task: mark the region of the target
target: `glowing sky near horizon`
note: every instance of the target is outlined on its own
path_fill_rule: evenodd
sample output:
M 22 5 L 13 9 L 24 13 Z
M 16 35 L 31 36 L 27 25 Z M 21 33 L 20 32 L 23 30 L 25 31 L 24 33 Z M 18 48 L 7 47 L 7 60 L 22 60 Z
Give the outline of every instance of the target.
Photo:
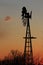
M 32 19 L 30 21 L 31 28 L 31 32 L 32 36 L 36 36 L 37 38 L 37 39 L 32 41 L 33 43 L 33 48 L 34 56 L 37 55 L 41 56 L 39 57 L 43 56 L 43 0 L 0 0 L 0 58 L 2 58 L 7 55 L 9 55 L 7 54 L 11 51 L 10 50 L 14 49 L 14 50 L 18 49 L 19 51 L 23 51 L 24 49 L 24 43 L 23 36 L 25 36 L 25 28 L 22 23 L 22 21 L 21 17 L 22 19 L 21 15 L 22 7 L 25 6 L 26 6 L 27 10 L 30 12 L 32 9 Z

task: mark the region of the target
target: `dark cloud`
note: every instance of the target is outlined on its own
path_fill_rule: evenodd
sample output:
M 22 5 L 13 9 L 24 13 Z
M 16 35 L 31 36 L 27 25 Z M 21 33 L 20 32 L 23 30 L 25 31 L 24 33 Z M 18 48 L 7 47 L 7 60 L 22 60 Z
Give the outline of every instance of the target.
M 8 21 L 12 19 L 11 18 L 10 16 L 6 16 L 4 19 L 4 21 Z

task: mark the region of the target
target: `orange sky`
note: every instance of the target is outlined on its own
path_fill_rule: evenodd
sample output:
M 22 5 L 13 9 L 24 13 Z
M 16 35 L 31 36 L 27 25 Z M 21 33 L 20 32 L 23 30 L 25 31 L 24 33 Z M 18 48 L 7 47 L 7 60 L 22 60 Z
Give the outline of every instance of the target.
M 31 32 L 32 36 L 36 36 L 38 38 L 36 40 L 32 40 L 33 52 L 33 54 L 34 56 L 39 55 L 41 57 L 43 57 L 43 1 L 41 0 L 42 1 L 38 0 L 34 1 L 36 0 L 25 0 L 27 1 L 23 0 L 18 1 L 20 0 L 13 0 L 15 1 L 12 0 L 12 3 L 10 0 L 6 2 L 6 0 L 1 0 L 0 3 L 0 58 L 4 58 L 5 55 L 6 57 L 9 53 L 11 49 L 12 51 L 12 49 L 15 50 L 19 49 L 17 50 L 22 51 L 24 50 L 24 46 L 25 42 L 23 38 L 25 35 L 25 29 L 27 29 L 23 26 L 22 21 L 21 17 L 22 19 L 21 15 L 22 7 L 25 6 L 26 6 L 27 10 L 30 12 L 32 9 L 32 19 L 30 20 Z

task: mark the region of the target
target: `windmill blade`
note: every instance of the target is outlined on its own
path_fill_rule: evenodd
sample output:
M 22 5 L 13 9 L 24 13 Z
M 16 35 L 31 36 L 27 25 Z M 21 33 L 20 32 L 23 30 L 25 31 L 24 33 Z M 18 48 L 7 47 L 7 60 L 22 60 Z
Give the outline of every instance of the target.
M 26 26 L 26 23 L 23 19 L 23 25 Z
M 23 20 L 27 12 L 26 7 L 23 7 L 22 10 L 22 18 Z
M 26 26 L 27 22 L 27 19 L 25 18 L 24 17 L 23 21 L 22 21 L 24 26 Z
M 27 13 L 26 7 L 23 7 L 22 10 L 23 15 L 25 13 Z

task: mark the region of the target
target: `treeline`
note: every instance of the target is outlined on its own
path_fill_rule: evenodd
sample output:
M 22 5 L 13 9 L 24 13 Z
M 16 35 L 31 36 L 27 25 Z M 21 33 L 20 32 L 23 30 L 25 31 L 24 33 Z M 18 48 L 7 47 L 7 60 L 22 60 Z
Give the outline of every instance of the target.
M 23 54 L 17 50 L 13 51 L 15 50 L 11 50 L 8 56 L 6 57 L 2 60 L 0 60 L 0 65 L 24 65 L 24 54 Z M 43 64 L 40 63 L 39 60 L 40 59 L 37 59 L 34 61 L 34 65 L 39 65 L 43 65 Z M 38 62 L 37 63 L 37 61 L 38 61 Z
M 0 65 L 24 65 L 24 61 L 23 57 L 24 57 L 22 53 L 16 50 L 17 51 L 12 50 L 11 51 L 8 56 L 9 57 L 5 57 L 2 61 L 0 59 Z

